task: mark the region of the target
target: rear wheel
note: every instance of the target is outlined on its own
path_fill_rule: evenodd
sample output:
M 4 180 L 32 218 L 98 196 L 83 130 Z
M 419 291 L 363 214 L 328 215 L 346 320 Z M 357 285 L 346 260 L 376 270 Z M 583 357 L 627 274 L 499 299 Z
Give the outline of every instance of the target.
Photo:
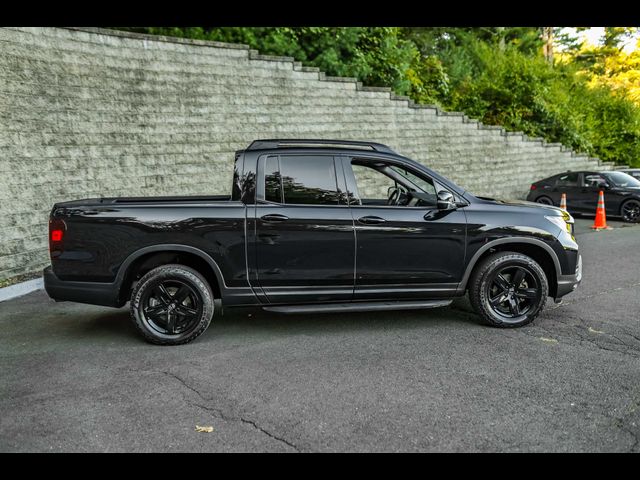
M 640 222 L 640 201 L 633 199 L 631 199 L 622 204 L 621 209 L 621 216 L 625 222 L 635 223 Z
M 155 268 L 142 277 L 132 292 L 131 303 L 131 317 L 134 324 L 145 340 L 155 344 L 166 345 L 176 345 L 190 342 L 203 333 L 210 324 L 214 310 L 213 294 L 206 280 L 200 273 L 183 265 L 171 264 Z
M 536 199 L 536 203 L 538 203 L 546 205 L 553 205 L 553 203 L 552 199 L 546 196 L 541 196 Z
M 476 268 L 471 278 L 469 289 L 470 302 L 474 309 L 486 323 L 498 327 L 517 327 L 525 325 L 533 321 L 538 315 L 544 306 L 548 295 L 548 282 L 544 272 L 538 263 L 528 256 L 514 252 L 497 252 L 485 258 Z

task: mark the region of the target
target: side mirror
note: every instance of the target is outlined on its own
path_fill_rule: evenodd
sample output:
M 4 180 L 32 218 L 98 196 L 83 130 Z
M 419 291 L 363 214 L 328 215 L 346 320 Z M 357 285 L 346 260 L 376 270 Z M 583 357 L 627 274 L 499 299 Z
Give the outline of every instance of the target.
M 453 194 L 447 191 L 442 190 L 437 193 L 437 206 L 438 210 L 444 211 L 449 210 L 455 210 L 457 207 L 456 203 L 455 203 Z

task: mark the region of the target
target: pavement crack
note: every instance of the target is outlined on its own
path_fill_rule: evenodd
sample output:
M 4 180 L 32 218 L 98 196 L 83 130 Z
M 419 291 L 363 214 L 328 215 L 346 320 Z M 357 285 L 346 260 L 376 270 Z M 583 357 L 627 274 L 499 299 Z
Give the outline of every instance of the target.
M 233 422 L 240 422 L 243 424 L 252 426 L 255 429 L 273 439 L 295 450 L 296 452 L 301 453 L 301 450 L 294 444 L 282 437 L 273 433 L 262 427 L 255 421 L 241 416 L 231 416 L 226 414 L 220 409 L 192 402 L 187 400 L 191 405 L 210 412 L 214 417 L 224 421 Z M 165 375 L 175 379 L 179 382 L 186 388 L 196 394 L 199 398 L 205 402 L 211 401 L 203 395 L 195 388 L 179 376 L 170 371 L 160 371 Z
M 572 323 L 559 319 L 555 319 L 556 322 L 573 329 L 578 335 L 578 339 L 581 343 L 586 342 L 591 344 L 603 350 L 614 351 L 636 357 L 640 357 L 640 349 L 635 345 L 630 344 L 626 342 L 616 334 L 608 332 L 602 332 L 599 336 L 594 336 L 588 333 L 589 323 L 579 316 L 565 314 L 565 318 L 576 320 L 580 323 L 578 324 Z M 627 349 L 625 350 L 621 350 L 604 347 L 601 341 L 598 341 L 599 338 L 604 340 L 607 337 L 617 340 L 615 341 L 608 341 L 612 345 L 616 345 Z M 625 334 L 637 339 L 635 336 L 626 332 L 621 332 Z
M 612 426 L 628 434 L 632 439 L 632 443 L 627 450 L 627 453 L 631 453 L 638 452 L 638 447 L 640 444 L 640 430 L 631 428 L 631 424 L 635 426 L 635 423 L 627 424 L 627 420 L 634 412 L 638 406 L 638 402 L 634 401 L 628 412 L 620 417 L 609 414 L 605 412 L 599 412 L 598 414 L 608 419 L 612 422 Z
M 614 421 L 614 425 L 621 430 L 628 434 L 633 438 L 634 442 L 629 448 L 627 453 L 634 453 L 638 451 L 638 446 L 640 443 L 640 437 L 638 432 L 625 425 L 623 419 L 616 418 Z
M 173 378 L 177 380 L 184 386 L 188 389 L 197 394 L 202 400 L 207 401 L 207 399 L 196 389 L 183 380 L 182 378 L 175 374 L 171 372 L 167 371 L 163 371 L 160 373 L 162 373 Z
M 564 316 L 570 319 L 577 320 L 581 324 L 575 324 L 564 321 L 558 318 L 552 319 L 556 323 L 561 324 L 573 330 L 576 334 L 573 334 L 569 331 L 561 332 L 563 331 L 553 330 L 541 324 L 539 321 L 531 325 L 521 328 L 511 330 L 509 334 L 498 331 L 497 333 L 512 339 L 517 338 L 521 334 L 539 339 L 541 332 L 551 338 L 557 337 L 563 340 L 573 340 L 580 344 L 587 343 L 594 346 L 599 349 L 631 356 L 636 358 L 640 357 L 640 351 L 637 347 L 626 342 L 614 334 L 606 332 L 601 334 L 617 340 L 613 342 L 608 342 L 611 346 L 616 345 L 623 349 L 611 348 L 604 345 L 592 336 L 581 334 L 587 331 L 589 326 L 586 321 L 581 318 L 563 312 Z M 474 313 L 458 306 L 451 306 L 450 308 L 468 315 L 472 315 Z M 628 332 L 624 332 L 625 335 L 629 335 L 640 342 L 640 338 Z M 619 288 L 608 292 L 617 291 Z M 631 287 L 636 284 L 628 286 Z M 550 310 L 557 309 L 557 307 Z
M 585 300 L 593 298 L 598 296 L 607 295 L 631 288 L 636 288 L 640 286 L 640 282 L 636 282 L 631 284 L 621 286 L 595 293 L 589 294 L 576 298 L 565 300 L 560 304 L 556 306 L 550 308 L 549 310 L 556 310 L 564 307 L 570 305 L 581 302 Z
M 610 346 L 605 346 L 600 342 L 581 333 L 585 328 L 579 325 L 573 325 L 565 322 L 557 321 L 572 329 L 574 333 L 565 331 L 553 330 L 538 324 L 510 331 L 510 335 L 503 335 L 514 340 L 521 335 L 541 339 L 541 333 L 549 338 L 556 339 L 567 345 L 578 345 L 589 344 L 601 350 L 627 355 L 636 358 L 640 358 L 640 353 L 637 348 L 624 342 L 608 342 Z M 624 347 L 622 349 L 609 347 L 614 346 Z M 608 336 L 618 339 L 614 335 Z
M 297 446 L 283 438 L 276 435 L 270 432 L 259 425 L 255 421 L 247 419 L 240 417 L 239 419 L 242 423 L 250 425 L 264 434 L 275 440 L 276 440 L 292 448 L 297 452 L 300 453 L 301 451 Z

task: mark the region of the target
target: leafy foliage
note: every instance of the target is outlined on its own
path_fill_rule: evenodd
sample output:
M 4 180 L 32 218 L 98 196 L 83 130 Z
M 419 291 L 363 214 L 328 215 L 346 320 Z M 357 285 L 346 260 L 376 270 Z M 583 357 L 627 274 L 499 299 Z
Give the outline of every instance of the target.
M 128 29 L 148 33 L 247 44 L 265 54 L 291 56 L 307 65 L 315 66 L 331 75 L 356 77 L 367 85 L 391 87 L 397 94 L 410 96 L 415 102 L 437 104 L 446 109 L 461 111 L 487 124 L 502 125 L 508 129 L 542 137 L 551 142 L 560 142 L 582 152 L 619 163 L 640 166 L 640 90 L 640 52 L 623 53 L 619 45 L 635 31 L 627 27 L 607 27 L 601 45 L 589 49 L 580 44 L 577 38 L 557 28 L 553 29 L 557 44 L 565 48 L 561 60 L 552 65 L 543 58 L 540 27 L 472 27 L 466 28 L 320 27 L 143 27 Z

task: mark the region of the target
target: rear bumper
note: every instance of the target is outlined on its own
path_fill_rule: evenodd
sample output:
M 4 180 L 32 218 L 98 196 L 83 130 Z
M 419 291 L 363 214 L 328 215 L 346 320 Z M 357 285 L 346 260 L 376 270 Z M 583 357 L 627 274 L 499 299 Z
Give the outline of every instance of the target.
M 112 283 L 90 282 L 66 281 L 60 280 L 53 272 L 50 266 L 43 270 L 44 286 L 47 293 L 52 299 L 59 301 L 67 301 L 115 307 L 121 307 L 124 303 L 119 301 L 119 285 Z
M 579 254 L 576 269 L 576 273 L 572 275 L 562 275 L 558 278 L 556 300 L 573 291 L 577 288 L 580 283 L 582 279 L 582 258 Z

